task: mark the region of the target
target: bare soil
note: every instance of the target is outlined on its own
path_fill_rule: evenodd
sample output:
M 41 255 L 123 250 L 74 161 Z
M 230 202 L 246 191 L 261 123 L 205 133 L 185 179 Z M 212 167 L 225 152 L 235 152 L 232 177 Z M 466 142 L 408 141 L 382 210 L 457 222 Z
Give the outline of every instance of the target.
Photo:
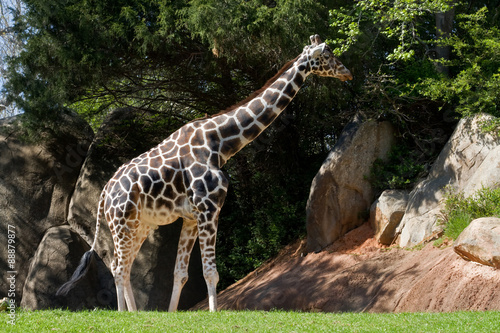
M 348 233 L 329 247 L 318 253 L 310 253 L 303 257 L 304 241 L 298 241 L 282 250 L 279 255 L 227 289 L 219 293 L 218 298 L 219 309 L 241 310 L 245 309 L 258 310 L 282 309 L 287 310 L 337 312 L 445 312 L 463 310 L 500 310 L 500 271 L 488 266 L 464 260 L 455 253 L 450 243 L 437 248 L 430 242 L 414 249 L 388 248 L 380 245 L 373 237 L 373 232 L 368 223 Z M 206 301 L 194 307 L 204 309 L 208 308 Z

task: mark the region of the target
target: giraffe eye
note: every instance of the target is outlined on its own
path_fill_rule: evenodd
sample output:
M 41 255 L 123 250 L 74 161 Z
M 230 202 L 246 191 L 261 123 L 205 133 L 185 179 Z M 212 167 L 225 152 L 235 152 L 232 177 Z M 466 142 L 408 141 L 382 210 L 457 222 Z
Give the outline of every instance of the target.
M 324 57 L 325 59 L 329 59 L 330 56 L 327 54 L 325 54 Z

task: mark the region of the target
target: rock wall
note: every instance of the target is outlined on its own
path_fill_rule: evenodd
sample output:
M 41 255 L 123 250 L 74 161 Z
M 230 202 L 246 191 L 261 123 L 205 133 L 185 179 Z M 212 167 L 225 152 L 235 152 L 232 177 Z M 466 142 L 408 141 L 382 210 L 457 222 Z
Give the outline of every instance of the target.
M 404 247 L 411 247 L 437 237 L 443 230 L 442 220 L 443 200 L 447 192 L 463 192 L 467 198 L 483 187 L 500 187 L 500 136 L 482 130 L 483 124 L 491 121 L 494 117 L 483 114 L 479 114 L 473 117 L 462 119 L 434 163 L 427 178 L 422 181 L 409 193 L 405 191 L 384 191 L 378 199 L 372 204 L 370 212 L 370 222 L 375 232 L 375 238 L 379 243 L 387 245 L 395 244 Z M 360 211 L 365 205 L 372 192 L 368 181 L 362 186 L 356 185 L 362 183 L 361 176 L 369 173 L 375 150 L 380 152 L 385 149 L 377 146 L 377 129 L 367 121 L 361 125 L 355 122 L 347 127 L 313 181 L 307 208 L 307 252 L 320 250 L 344 234 L 350 226 L 358 226 L 354 214 Z M 494 250 L 498 241 L 498 229 L 485 224 L 487 219 L 481 219 L 471 224 L 457 241 L 456 251 L 462 256 L 484 264 L 488 262 L 495 267 L 498 255 Z M 356 142 L 365 142 L 364 146 Z M 351 157 L 354 151 L 356 158 Z
M 23 287 L 29 271 L 29 264 L 35 253 L 46 231 L 53 227 L 65 224 L 69 201 L 87 150 L 93 138 L 93 133 L 88 124 L 74 114 L 63 114 L 57 132 L 46 131 L 37 142 L 32 142 L 22 136 L 22 132 L 18 127 L 18 119 L 14 117 L 0 120 L 0 222 L 0 244 L 7 244 L 8 229 L 15 230 L 15 266 L 13 270 L 8 264 L 6 255 L 0 256 L 0 268 L 1 272 L 16 271 L 16 300 L 18 305 L 23 295 Z M 0 298 L 7 295 L 6 280 L 2 279 L 0 283 Z
M 87 308 L 93 308 L 97 306 L 107 308 L 117 308 L 113 275 L 99 258 L 94 263 L 89 272 L 70 293 L 67 297 L 56 297 L 55 294 L 61 284 L 66 282 L 70 274 L 74 271 L 82 255 L 91 248 L 84 240 L 67 225 L 50 228 L 45 234 L 30 264 L 29 272 L 24 286 L 21 307 L 32 310 L 60 307 L 75 310 L 79 310 Z
M 451 137 L 443 149 L 432 167 L 428 177 L 420 183 L 411 191 L 407 208 L 401 222 L 396 231 L 399 236 L 397 242 L 400 246 L 405 247 L 413 246 L 438 233 L 443 227 L 439 224 L 443 207 L 442 200 L 447 190 L 463 191 L 467 197 L 482 187 L 498 186 L 500 179 L 500 138 L 490 133 L 484 133 L 481 128 L 481 124 L 493 117 L 483 114 L 470 118 L 465 118 L 460 121 Z

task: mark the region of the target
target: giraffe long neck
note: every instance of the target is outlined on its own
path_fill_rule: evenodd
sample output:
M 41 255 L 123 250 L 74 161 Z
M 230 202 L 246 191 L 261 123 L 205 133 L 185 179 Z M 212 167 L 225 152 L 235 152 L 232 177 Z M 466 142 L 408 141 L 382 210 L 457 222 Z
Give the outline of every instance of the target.
M 301 87 L 308 74 L 308 66 L 301 64 L 299 58 L 290 68 L 284 72 L 261 93 L 256 97 L 247 103 L 227 113 L 217 116 L 224 118 L 219 127 L 219 131 L 221 139 L 219 153 L 222 160 L 223 164 L 245 146 L 257 138 L 280 114 L 287 106 Z

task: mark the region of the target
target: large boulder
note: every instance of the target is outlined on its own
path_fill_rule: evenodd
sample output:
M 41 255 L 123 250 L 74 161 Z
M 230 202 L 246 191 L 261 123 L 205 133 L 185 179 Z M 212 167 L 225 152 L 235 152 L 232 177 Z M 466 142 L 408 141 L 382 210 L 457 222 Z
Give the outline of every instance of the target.
M 409 193 L 403 190 L 385 190 L 380 196 L 372 205 L 370 209 L 370 223 L 374 231 L 374 236 L 381 244 L 388 245 L 392 244 L 395 238 L 396 227 L 398 226 L 405 212 L 408 201 Z
M 29 272 L 24 287 L 21 307 L 32 310 L 59 307 L 75 310 L 98 307 L 117 308 L 116 295 L 113 277 L 111 273 L 99 258 L 93 261 L 88 273 L 70 293 L 70 297 L 56 297 L 55 294 L 59 286 L 68 280 L 75 269 L 82 255 L 89 250 L 89 245 L 77 234 L 71 230 L 70 226 L 52 227 L 47 231 L 38 248 L 30 265 Z
M 88 148 L 93 137 L 93 133 L 89 125 L 75 114 L 65 113 L 59 117 L 56 129 L 45 128 L 35 141 L 23 135 L 23 129 L 20 123 L 20 116 L 0 120 L 0 222 L 0 244 L 7 244 L 8 230 L 15 232 L 15 265 L 9 268 L 7 255 L 0 256 L 0 272 L 17 271 L 16 282 L 16 300 L 18 305 L 23 294 L 23 287 L 28 271 L 30 261 L 34 256 L 39 244 L 47 230 L 52 227 L 65 224 L 67 207 Z M 7 295 L 7 288 L 0 288 L 0 298 Z
M 373 200 L 374 192 L 370 183 L 366 178 L 374 161 L 385 158 L 394 141 L 394 131 L 390 122 L 362 121 L 358 119 L 346 126 L 340 137 L 313 180 L 306 208 L 307 220 L 306 224 L 307 230 L 307 252 L 319 251 L 336 240 L 350 230 L 361 225 L 366 219 L 367 213 Z
M 119 166 L 161 142 L 168 134 L 168 129 L 164 128 L 165 120 L 159 115 L 135 109 L 128 108 L 115 110 L 109 114 L 98 131 L 81 169 L 79 178 L 69 204 L 68 215 L 68 222 L 77 233 L 91 245 L 93 241 L 95 232 L 97 210 L 100 193 L 107 182 L 114 174 Z M 131 282 L 138 309 L 152 309 L 167 310 L 173 283 L 173 272 L 182 221 L 178 221 L 170 225 L 163 226 L 152 232 L 144 243 L 132 267 Z M 206 296 L 206 285 L 203 277 L 200 252 L 198 242 L 193 249 L 189 269 L 189 279 L 183 290 L 178 309 L 186 309 L 202 299 Z M 109 269 L 113 256 L 113 242 L 107 223 L 103 221 L 97 243 L 96 251 Z
M 498 181 L 499 177 L 491 177 L 500 174 L 500 138 L 490 133 L 484 133 L 481 126 L 485 121 L 492 120 L 492 116 L 481 114 L 473 117 L 462 119 L 430 170 L 429 176 L 415 187 L 410 194 L 408 206 L 401 222 L 397 229 L 398 236 L 398 245 L 405 247 L 410 247 L 418 244 L 441 231 L 442 227 L 439 222 L 441 218 L 441 211 L 443 207 L 443 198 L 447 190 L 458 191 L 464 191 L 466 195 L 472 194 L 483 186 L 494 186 Z
M 454 248 L 455 252 L 465 259 L 477 262 L 497 268 L 500 268 L 500 218 L 492 217 L 486 217 L 474 220 L 464 230 L 454 242 Z

